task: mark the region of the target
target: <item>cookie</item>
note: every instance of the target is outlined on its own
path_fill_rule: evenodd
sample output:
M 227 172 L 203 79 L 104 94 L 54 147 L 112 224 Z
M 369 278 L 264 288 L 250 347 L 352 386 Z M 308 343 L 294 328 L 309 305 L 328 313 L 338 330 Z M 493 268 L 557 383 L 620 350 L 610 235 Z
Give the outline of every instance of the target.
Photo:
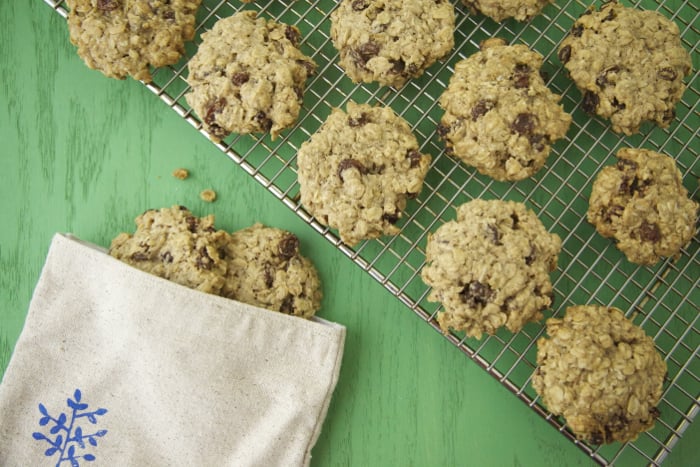
M 456 63 L 449 85 L 440 97 L 439 104 L 444 111 L 438 131 L 446 146 L 448 154 L 457 157 L 480 172 L 497 180 L 520 180 L 532 175 L 544 166 L 554 141 L 564 137 L 571 123 L 571 116 L 565 112 L 559 103 L 560 97 L 548 89 L 539 73 L 543 57 L 523 45 L 507 45 L 502 39 L 491 39 L 482 43 L 480 51 Z
M 408 79 L 420 76 L 430 66 L 447 55 L 454 46 L 455 13 L 452 3 L 447 0 L 343 0 L 331 14 L 330 37 L 339 54 L 339 63 L 353 82 L 377 82 L 383 85 L 401 88 Z
M 631 135 L 639 132 L 640 125 L 646 121 L 654 122 L 662 128 L 668 127 L 675 117 L 675 106 L 680 100 L 685 89 L 683 78 L 691 73 L 692 65 L 690 56 L 681 43 L 678 25 L 658 12 L 629 8 L 613 1 L 602 5 L 598 11 L 592 6 L 575 22 L 569 34 L 560 45 L 558 56 L 569 72 L 572 79 L 583 94 L 582 108 L 587 112 L 609 119 L 615 132 Z
M 322 224 L 337 229 L 341 240 L 351 246 L 363 239 L 377 238 L 382 235 L 396 235 L 399 231 L 397 225 L 408 199 L 416 197 L 420 191 L 431 160 L 430 156 L 419 152 L 418 143 L 407 122 L 396 114 L 388 107 L 376 107 L 348 102 L 346 112 L 335 108 L 320 128 L 300 147 L 297 157 L 301 205 Z
M 536 215 L 522 203 L 496 200 L 489 201 L 477 199 L 457 207 L 457 220 L 444 223 L 429 237 L 426 248 L 426 263 L 421 272 L 423 281 L 432 288 L 427 300 L 441 303 L 444 309 L 436 318 L 443 331 L 464 331 L 467 336 L 480 339 L 484 332 L 491 335 L 504 326 L 512 332 L 517 332 L 528 322 L 542 319 L 542 310 L 553 304 L 553 291 L 549 275 L 556 267 L 561 241 L 557 234 L 549 234 Z
M 494 19 L 497 23 L 509 18 L 513 18 L 519 21 L 526 21 L 539 14 L 543 7 L 555 0 L 461 0 L 463 4 L 468 7 L 473 15 L 479 12 Z
M 229 240 L 228 233 L 214 229 L 214 217 L 211 215 L 201 218 L 195 216 L 183 206 L 147 211 L 136 218 L 137 229 L 134 234 L 122 233 L 112 241 L 109 251 L 110 255 L 139 269 L 188 287 L 207 293 L 219 294 L 223 286 L 227 268 L 225 257 L 225 247 Z
M 223 296 L 253 305 L 305 318 L 313 316 L 320 307 L 322 297 L 319 278 L 316 270 L 311 261 L 300 254 L 298 238 L 292 233 L 276 228 L 256 224 L 250 227 L 231 234 L 231 240 L 226 247 L 228 270 L 222 292 Z
M 640 264 L 652 265 L 665 257 L 679 257 L 681 248 L 690 242 L 695 233 L 695 226 L 698 215 L 698 204 L 689 198 L 673 158 L 645 149 L 622 148 L 617 153 L 618 162 L 601 170 L 594 180 L 587 215 L 588 221 L 593 224 L 601 235 L 615 240 L 617 248 L 624 253 L 629 261 Z
M 623 315 L 618 308 L 590 305 L 568 307 L 564 318 L 549 318 L 546 323 L 548 338 L 542 336 L 537 343 L 537 368 L 532 378 L 532 385 L 550 412 L 564 417 L 567 424 L 578 438 L 594 444 L 603 444 L 615 441 L 624 442 L 635 439 L 639 433 L 651 429 L 660 413 L 657 407 L 662 393 L 662 388 L 667 369 L 664 361 L 655 348 L 653 340 Z
M 108 77 L 120 79 L 131 76 L 135 79 L 150 82 L 152 77 L 148 66 L 159 67 L 176 63 L 184 52 L 184 42 L 192 39 L 194 35 L 195 14 L 202 0 L 66 0 L 69 8 L 68 21 L 70 40 L 78 49 L 78 54 L 90 68 L 98 70 Z
M 258 17 L 254 11 L 243 11 L 217 21 L 212 29 L 201 36 L 203 40 L 196 54 L 189 62 L 189 74 L 187 81 L 192 90 L 185 96 L 187 102 L 194 110 L 213 140 L 218 141 L 233 132 L 243 134 L 269 132 L 274 140 L 282 130 L 293 125 L 297 119 L 301 108 L 306 79 L 315 72 L 316 64 L 299 50 L 300 32 L 296 27 Z

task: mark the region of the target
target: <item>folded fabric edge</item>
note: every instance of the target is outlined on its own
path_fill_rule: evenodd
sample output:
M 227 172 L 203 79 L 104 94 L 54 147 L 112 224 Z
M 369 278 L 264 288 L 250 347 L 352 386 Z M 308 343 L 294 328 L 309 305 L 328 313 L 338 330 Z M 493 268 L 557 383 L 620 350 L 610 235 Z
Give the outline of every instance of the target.
M 345 327 L 341 324 L 326 320 L 317 316 L 307 319 L 292 316 L 223 297 L 206 293 L 186 287 L 168 280 L 140 270 L 113 257 L 108 254 L 108 249 L 85 240 L 83 240 L 71 233 L 56 233 L 52 240 L 52 245 L 49 251 L 49 255 L 54 244 L 69 247 L 82 247 L 104 256 L 106 260 L 115 263 L 115 267 L 123 268 L 131 274 L 136 274 L 140 276 L 142 280 L 149 281 L 162 286 L 171 287 L 187 293 L 200 294 L 204 295 L 210 300 L 219 301 L 224 304 L 229 303 L 236 303 L 243 307 L 249 308 L 263 312 L 268 313 L 267 319 L 292 320 L 299 325 L 312 326 L 318 329 L 325 329 L 334 333 L 341 332 L 343 341 L 345 334 Z
M 331 337 L 336 342 L 336 353 L 330 380 L 328 384 L 326 393 L 315 417 L 315 422 L 302 461 L 304 466 L 310 465 L 312 450 L 318 440 L 327 415 L 335 388 L 339 379 L 344 350 L 344 345 L 346 333 L 346 329 L 343 325 L 315 316 L 307 320 L 246 304 L 222 297 L 203 293 L 183 286 L 140 270 L 109 256 L 106 248 L 94 244 L 69 233 L 63 234 L 57 232 L 52 242 L 60 246 L 85 248 L 105 257 L 104 260 L 113 261 L 115 267 L 123 268 L 130 273 L 141 275 L 141 280 L 151 281 L 156 285 L 177 288 L 183 293 L 201 294 L 212 300 L 222 301 L 222 303 L 237 303 L 245 307 L 265 313 L 265 319 L 272 319 L 291 320 L 297 326 L 313 326 L 313 331 Z
M 334 391 L 338 381 L 343 357 L 346 331 L 343 326 L 339 331 L 337 337 L 337 351 L 330 382 L 329 382 L 326 395 L 317 415 L 316 422 L 307 447 L 305 453 L 303 461 L 303 466 L 310 466 L 311 452 L 319 437 L 331 402 Z
M 276 312 L 262 309 L 225 298 L 199 292 L 136 269 L 106 254 L 106 249 L 83 240 L 71 234 L 56 233 L 53 238 L 46 259 L 44 268 L 56 277 L 53 265 L 66 261 L 74 264 L 80 264 L 84 261 L 91 271 L 99 271 L 103 266 L 111 274 L 116 273 L 118 278 L 121 274 L 162 289 L 171 288 L 180 298 L 190 293 L 192 298 L 205 299 L 216 306 L 222 312 L 233 307 L 246 308 L 250 311 L 264 313 L 259 320 L 263 323 L 278 320 L 276 324 L 299 329 L 306 329 L 307 333 L 315 335 L 328 344 L 325 354 L 326 368 L 323 387 L 319 387 L 318 396 L 307 419 L 305 435 L 296 448 L 299 456 L 295 461 L 309 466 L 311 450 L 319 438 L 339 376 L 343 356 L 346 331 L 344 326 L 319 318 L 312 321 L 306 320 Z M 24 339 L 26 349 L 27 341 L 26 324 L 19 339 Z M 251 315 L 253 320 L 257 320 L 259 316 Z M 18 360 L 13 356 L 15 367 Z M 44 280 L 44 269 L 40 280 Z

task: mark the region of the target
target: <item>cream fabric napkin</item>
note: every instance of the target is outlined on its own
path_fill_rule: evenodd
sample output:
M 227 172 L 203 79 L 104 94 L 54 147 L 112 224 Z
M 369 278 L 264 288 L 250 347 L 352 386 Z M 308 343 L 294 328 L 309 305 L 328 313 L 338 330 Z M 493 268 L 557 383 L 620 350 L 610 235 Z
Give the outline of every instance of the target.
M 346 328 L 323 320 L 308 321 L 194 291 L 135 269 L 108 256 L 104 251 L 70 236 L 56 234 L 31 302 L 26 322 L 0 387 L 0 466 L 133 466 L 289 466 L 309 464 L 311 448 L 318 438 L 339 373 Z

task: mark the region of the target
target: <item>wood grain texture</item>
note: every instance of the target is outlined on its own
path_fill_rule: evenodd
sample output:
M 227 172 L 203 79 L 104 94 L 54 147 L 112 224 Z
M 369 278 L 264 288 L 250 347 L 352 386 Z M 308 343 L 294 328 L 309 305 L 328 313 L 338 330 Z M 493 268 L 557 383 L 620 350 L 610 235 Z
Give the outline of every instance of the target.
M 72 232 L 84 239 L 105 246 L 118 232 L 133 230 L 133 218 L 147 208 L 183 204 L 199 214 L 215 213 L 218 227 L 233 230 L 257 221 L 294 231 L 300 237 L 303 251 L 317 264 L 324 286 L 323 317 L 346 325 L 348 330 L 342 374 L 321 436 L 313 451 L 313 466 L 590 465 L 591 461 L 520 401 L 426 325 L 385 290 L 329 244 L 136 81 L 113 81 L 85 67 L 70 44 L 64 21 L 41 1 L 23 2 L 1 0 L 0 5 L 0 87 L 0 158 L 3 176 L 0 191 L 0 366 L 3 370 L 19 333 L 52 236 L 56 232 Z M 665 465 L 685 466 L 697 460 L 700 431 L 696 423 L 679 443 Z M 216 189 L 219 199 L 208 205 L 197 197 L 203 188 Z M 189 168 L 191 177 L 181 182 L 170 175 L 177 167 Z

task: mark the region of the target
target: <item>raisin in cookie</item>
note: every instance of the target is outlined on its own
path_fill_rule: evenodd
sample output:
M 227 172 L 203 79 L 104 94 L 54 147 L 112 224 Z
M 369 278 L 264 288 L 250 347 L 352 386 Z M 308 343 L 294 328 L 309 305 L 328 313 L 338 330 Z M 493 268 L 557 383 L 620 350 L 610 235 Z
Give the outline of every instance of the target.
M 273 139 L 284 129 L 294 124 L 300 111 L 307 77 L 313 74 L 316 67 L 315 63 L 298 49 L 300 34 L 298 28 L 259 17 L 252 11 L 244 11 L 218 21 L 211 30 L 202 35 L 203 40 L 196 55 L 189 62 L 189 75 L 187 80 L 192 89 L 186 96 L 187 101 L 201 119 L 204 127 L 210 134 L 212 139 L 218 141 L 232 132 L 245 134 L 270 132 Z
M 591 7 L 575 22 L 569 34 L 561 44 L 558 54 L 560 60 L 568 70 L 571 77 L 583 94 L 582 108 L 587 112 L 609 119 L 615 132 L 631 135 L 638 132 L 641 124 L 645 121 L 655 122 L 665 129 L 675 117 L 675 105 L 680 100 L 685 89 L 683 78 L 690 73 L 692 65 L 689 53 L 682 47 L 678 26 L 656 11 L 645 11 L 626 7 L 614 1 L 602 5 L 598 11 Z
M 540 311 L 552 305 L 553 293 L 549 273 L 556 268 L 561 242 L 557 234 L 549 234 L 534 212 L 521 203 L 497 200 L 489 201 L 477 199 L 457 207 L 457 219 L 442 225 L 428 239 L 426 250 L 426 264 L 422 270 L 423 281 L 433 289 L 427 299 L 442 303 L 444 310 L 436 317 L 444 333 L 451 329 L 465 332 L 467 336 L 481 338 L 482 333 L 494 334 L 503 325 L 512 332 L 518 332 L 527 322 L 540 320 L 543 316 Z
M 321 224 L 337 229 L 342 240 L 351 246 L 363 239 L 377 238 L 382 235 L 396 235 L 400 229 L 395 225 L 401 217 L 408 198 L 413 198 L 419 194 L 431 160 L 430 156 L 419 152 L 418 143 L 407 122 L 396 114 L 388 107 L 376 107 L 348 102 L 346 113 L 339 109 L 335 109 L 315 134 L 301 146 L 297 156 L 301 203 Z
M 195 216 L 183 206 L 174 207 L 147 211 L 136 218 L 137 229 L 134 234 L 122 233 L 112 241 L 109 251 L 110 255 L 137 268 L 180 284 L 206 293 L 219 294 L 223 286 L 227 268 L 225 258 L 225 248 L 230 236 L 224 231 L 217 231 L 214 227 L 214 217 L 211 215 L 201 218 Z
M 419 76 L 436 61 L 447 55 L 454 46 L 455 13 L 452 3 L 447 0 L 343 0 L 331 14 L 331 39 L 340 56 L 340 65 L 354 82 L 378 82 L 382 85 L 402 87 L 408 79 Z
M 99 70 L 108 77 L 122 79 L 129 75 L 135 79 L 150 82 L 152 78 L 148 66 L 158 67 L 175 63 L 179 60 L 184 51 L 184 42 L 192 39 L 194 35 L 195 13 L 202 0 L 66 0 L 69 8 L 68 23 L 71 42 L 78 47 L 78 54 L 90 68 Z
M 447 88 L 440 97 L 439 104 L 445 111 L 438 129 L 439 134 L 445 142 L 448 153 L 457 157 L 480 172 L 497 180 L 519 180 L 530 176 L 542 168 L 549 154 L 553 142 L 565 136 L 571 122 L 571 116 L 565 112 L 559 103 L 560 97 L 547 88 L 539 73 L 542 62 L 542 56 L 523 45 L 508 45 L 500 39 L 490 39 L 483 43 L 479 52 L 457 63 Z
M 662 394 L 662 387 L 666 372 L 666 364 L 655 348 L 653 340 L 640 328 L 627 319 L 619 309 L 594 305 L 568 307 L 564 318 L 549 318 L 546 323 L 548 337 L 540 338 L 537 343 L 537 368 L 532 378 L 532 385 L 550 412 L 564 417 L 567 424 L 578 438 L 594 444 L 602 444 L 617 441 L 624 442 L 635 439 L 640 432 L 650 429 L 660 414 L 657 405 Z
M 695 232 L 698 205 L 689 198 L 673 158 L 650 150 L 623 148 L 617 154 L 618 164 L 603 168 L 594 179 L 587 217 L 601 235 L 613 238 L 617 246 L 631 262 L 650 265 L 656 263 L 663 257 L 678 257 L 681 248 L 690 242 Z
M 225 283 L 222 290 L 223 296 L 253 305 L 309 319 L 320 307 L 321 296 L 320 283 L 317 272 L 311 261 L 300 254 L 298 238 L 292 233 L 279 229 L 256 224 L 250 227 L 231 234 L 231 240 L 226 247 L 228 270 Z
M 473 14 L 480 12 L 485 15 L 490 17 L 496 21 L 500 22 L 508 18 L 513 18 L 519 21 L 523 21 L 528 20 L 539 13 L 545 5 L 555 0 L 462 0 L 462 3 L 468 7 Z

